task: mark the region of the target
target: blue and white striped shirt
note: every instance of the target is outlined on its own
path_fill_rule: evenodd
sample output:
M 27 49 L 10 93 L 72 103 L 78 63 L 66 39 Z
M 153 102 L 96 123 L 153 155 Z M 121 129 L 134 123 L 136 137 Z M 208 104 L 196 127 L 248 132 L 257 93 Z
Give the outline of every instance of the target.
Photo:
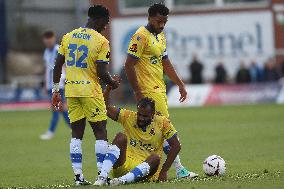
M 59 46 L 60 45 L 56 44 L 53 49 L 50 49 L 46 48 L 44 52 L 43 56 L 45 63 L 46 70 L 45 73 L 46 88 L 47 90 L 51 90 L 53 86 L 53 71 L 55 63 L 55 59 L 56 59 Z M 60 89 L 64 89 L 65 81 L 65 68 L 63 67 L 61 76 L 60 85 Z

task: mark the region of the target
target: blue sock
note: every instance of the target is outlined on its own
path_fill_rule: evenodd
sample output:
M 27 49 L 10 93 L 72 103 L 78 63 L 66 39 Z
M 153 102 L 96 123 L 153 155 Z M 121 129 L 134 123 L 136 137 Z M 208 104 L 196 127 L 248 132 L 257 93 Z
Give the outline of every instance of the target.
M 59 118 L 59 112 L 53 111 L 52 114 L 52 116 L 50 124 L 49 131 L 54 132 L 56 128 Z
M 167 141 L 164 141 L 163 146 L 163 150 L 166 155 L 169 153 L 170 149 L 170 147 Z

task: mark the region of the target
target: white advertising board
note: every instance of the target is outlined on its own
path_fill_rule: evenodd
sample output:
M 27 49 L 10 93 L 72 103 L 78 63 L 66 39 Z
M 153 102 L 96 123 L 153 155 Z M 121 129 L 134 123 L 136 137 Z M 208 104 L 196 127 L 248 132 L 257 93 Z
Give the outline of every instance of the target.
M 168 96 L 168 106 L 171 107 L 179 107 L 198 106 L 203 106 L 205 103 L 212 89 L 212 85 L 208 84 L 202 84 L 200 85 L 186 85 L 186 89 L 188 93 L 188 97 L 183 103 L 179 102 L 180 95 L 179 90 L 177 86 L 174 86 L 169 92 L 167 96 Z
M 209 14 L 187 15 L 171 15 L 166 26 L 167 46 L 169 57 L 180 75 L 186 80 L 190 77 L 188 67 L 193 54 L 197 54 L 199 59 L 204 65 L 204 69 L 203 76 L 207 79 L 213 79 L 215 72 L 215 66 L 218 61 L 223 61 L 230 77 L 234 76 L 241 60 L 245 61 L 248 65 L 252 59 L 256 60 L 259 64 L 263 64 L 268 58 L 274 54 L 274 37 L 273 20 L 271 12 L 267 11 L 259 11 L 257 12 L 221 13 Z M 138 27 L 147 24 L 147 17 L 128 17 L 126 18 L 117 18 L 112 20 L 111 29 L 112 60 L 114 71 L 118 72 L 124 64 L 128 44 L 131 37 Z

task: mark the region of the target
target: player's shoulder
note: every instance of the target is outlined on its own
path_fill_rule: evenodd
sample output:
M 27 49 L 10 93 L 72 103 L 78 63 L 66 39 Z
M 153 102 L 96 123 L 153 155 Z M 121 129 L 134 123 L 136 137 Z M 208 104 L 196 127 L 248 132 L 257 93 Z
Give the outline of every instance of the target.
M 73 29 L 72 31 L 65 33 L 62 38 L 62 41 L 65 41 L 71 38 L 70 36 L 72 36 L 72 34 L 74 31 Z
M 166 43 L 166 36 L 164 32 L 162 32 L 158 35 L 160 35 L 160 39 L 161 39 L 163 43 Z
M 164 32 L 162 31 L 159 35 L 164 38 L 166 38 L 166 36 Z
M 162 126 L 168 126 L 166 125 L 171 124 L 171 122 L 169 118 L 163 115 L 158 112 L 158 113 L 155 114 L 155 116 L 156 116 L 158 121 L 159 121 Z
M 120 110 L 119 114 L 124 117 L 126 118 L 135 117 L 136 113 L 136 112 L 126 109 L 120 109 Z
M 164 123 L 164 120 L 165 122 L 168 118 L 160 113 L 161 112 L 156 112 L 154 116 L 154 121 L 157 122 L 162 123 L 160 124 Z
M 93 29 L 89 28 L 80 28 L 83 30 L 90 35 L 91 35 L 93 39 L 97 42 L 105 42 L 109 43 L 108 39 L 100 33 Z
M 142 26 L 138 28 L 132 37 L 132 40 L 136 40 L 138 41 L 142 40 L 143 41 L 147 40 L 148 36 L 149 31 L 148 33 L 147 30 L 144 26 Z
M 100 34 L 101 35 L 100 38 L 103 43 L 109 43 L 109 40 L 104 36 Z

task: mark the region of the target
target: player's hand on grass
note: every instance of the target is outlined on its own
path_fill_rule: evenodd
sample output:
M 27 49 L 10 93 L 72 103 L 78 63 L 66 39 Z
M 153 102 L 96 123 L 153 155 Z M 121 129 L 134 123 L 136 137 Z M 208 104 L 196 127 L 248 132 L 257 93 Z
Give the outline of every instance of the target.
M 180 85 L 182 86 L 179 86 L 179 90 L 180 96 L 179 100 L 180 102 L 184 102 L 186 100 L 187 96 L 187 92 L 184 85 Z
M 159 181 L 166 181 L 167 179 L 167 172 L 165 171 L 161 171 L 158 178 Z
M 61 97 L 59 92 L 54 92 L 52 95 L 52 109 L 55 111 L 63 111 L 63 105 Z

